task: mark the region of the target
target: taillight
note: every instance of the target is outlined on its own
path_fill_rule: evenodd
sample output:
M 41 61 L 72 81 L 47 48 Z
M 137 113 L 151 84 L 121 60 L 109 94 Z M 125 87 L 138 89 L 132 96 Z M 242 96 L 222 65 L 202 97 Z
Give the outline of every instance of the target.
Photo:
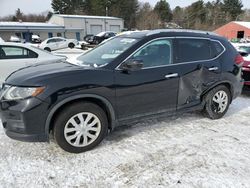
M 240 65 L 242 65 L 244 63 L 244 59 L 243 58 L 240 54 L 236 56 L 235 60 L 235 64 Z

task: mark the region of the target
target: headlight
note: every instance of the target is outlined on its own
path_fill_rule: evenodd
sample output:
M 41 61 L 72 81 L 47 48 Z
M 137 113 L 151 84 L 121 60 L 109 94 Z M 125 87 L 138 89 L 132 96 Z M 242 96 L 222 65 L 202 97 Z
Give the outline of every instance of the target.
M 20 87 L 8 86 L 10 87 L 5 87 L 2 92 L 0 99 L 3 100 L 17 100 L 24 99 L 30 97 L 34 97 L 38 95 L 44 91 L 45 87 L 29 87 L 31 88 L 25 87 Z

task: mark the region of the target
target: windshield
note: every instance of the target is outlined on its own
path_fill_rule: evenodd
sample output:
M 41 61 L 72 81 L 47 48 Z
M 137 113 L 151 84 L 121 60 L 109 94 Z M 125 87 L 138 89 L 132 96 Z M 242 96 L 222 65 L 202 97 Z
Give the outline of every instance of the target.
M 104 66 L 108 64 L 126 50 L 138 41 L 137 39 L 129 38 L 123 38 L 117 37 L 105 42 L 99 46 L 82 55 L 77 58 L 78 61 L 80 66 L 88 66 L 97 67 Z

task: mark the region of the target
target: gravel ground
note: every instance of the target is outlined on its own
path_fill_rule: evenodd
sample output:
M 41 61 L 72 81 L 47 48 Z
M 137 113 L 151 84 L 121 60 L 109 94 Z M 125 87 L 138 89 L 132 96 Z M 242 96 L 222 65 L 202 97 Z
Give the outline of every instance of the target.
M 115 131 L 98 147 L 91 151 L 77 155 L 64 152 L 52 141 L 50 144 L 46 143 L 25 143 L 12 140 L 5 136 L 3 129 L 0 129 L 0 187 L 95 187 L 195 187 L 199 188 L 208 187 L 250 187 L 250 125 L 249 121 L 250 107 L 250 95 L 248 92 L 233 102 L 226 116 L 222 119 L 213 121 L 204 117 L 198 113 L 190 113 L 184 114 L 180 117 L 176 117 L 143 121 L 130 127 L 122 127 Z

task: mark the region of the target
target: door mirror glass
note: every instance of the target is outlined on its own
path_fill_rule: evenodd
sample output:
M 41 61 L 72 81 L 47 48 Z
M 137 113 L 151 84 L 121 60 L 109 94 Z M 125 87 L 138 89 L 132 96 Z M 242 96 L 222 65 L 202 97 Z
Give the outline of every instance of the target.
M 133 71 L 140 70 L 143 66 L 143 62 L 144 61 L 140 60 L 131 59 L 129 60 L 124 63 L 123 62 L 122 69 L 127 71 L 130 70 L 128 71 Z

